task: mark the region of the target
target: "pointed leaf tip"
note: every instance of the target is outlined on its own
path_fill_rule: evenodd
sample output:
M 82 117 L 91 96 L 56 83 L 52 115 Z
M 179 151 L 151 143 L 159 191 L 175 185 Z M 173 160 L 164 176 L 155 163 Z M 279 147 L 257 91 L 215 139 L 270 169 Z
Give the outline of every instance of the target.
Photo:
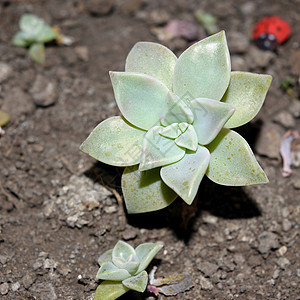
M 206 174 L 208 178 L 217 183 L 222 185 L 233 186 L 242 186 L 258 184 L 268 183 L 268 178 L 258 163 L 248 143 L 237 133 L 231 130 L 223 128 L 215 140 L 207 146 L 207 147 L 211 154 L 209 165 Z

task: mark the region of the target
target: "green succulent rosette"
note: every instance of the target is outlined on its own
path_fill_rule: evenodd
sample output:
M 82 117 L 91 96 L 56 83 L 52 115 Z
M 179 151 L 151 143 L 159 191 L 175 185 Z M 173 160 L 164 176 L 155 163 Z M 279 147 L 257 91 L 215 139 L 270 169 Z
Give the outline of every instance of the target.
M 113 249 L 107 251 L 99 257 L 98 262 L 101 267 L 98 272 L 96 278 L 104 281 L 97 287 L 94 300 L 102 299 L 111 300 L 116 299 L 129 290 L 134 290 L 140 292 L 144 292 L 147 286 L 148 280 L 148 275 L 145 270 L 154 257 L 161 249 L 164 245 L 153 243 L 145 243 L 140 245 L 135 249 L 127 243 L 120 240 Z
M 173 52 L 160 44 L 148 42 L 139 42 L 131 50 L 126 60 L 125 72 L 110 72 L 115 98 L 122 115 L 110 118 L 100 123 L 81 146 L 81 150 L 100 161 L 115 166 L 126 167 L 122 176 L 122 189 L 128 213 L 140 213 L 158 210 L 168 206 L 179 196 L 188 204 L 192 203 L 204 175 L 220 185 L 239 186 L 268 183 L 267 177 L 257 161 L 247 142 L 232 129 L 245 124 L 256 116 L 262 105 L 272 80 L 271 76 L 244 72 L 231 72 L 230 58 L 224 30 L 192 45 L 177 58 Z
M 39 63 L 43 63 L 45 60 L 45 51 L 44 44 L 53 40 L 57 38 L 57 33 L 48 25 L 46 24 L 44 20 L 32 14 L 24 14 L 21 18 L 19 23 L 20 31 L 15 34 L 13 38 L 13 45 L 21 47 L 25 47 L 29 46 L 29 55 L 35 62 Z

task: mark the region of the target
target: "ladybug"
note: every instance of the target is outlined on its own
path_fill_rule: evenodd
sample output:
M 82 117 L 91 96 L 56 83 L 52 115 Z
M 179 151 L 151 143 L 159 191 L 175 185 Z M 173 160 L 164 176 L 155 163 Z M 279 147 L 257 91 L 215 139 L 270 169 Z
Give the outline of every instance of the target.
M 253 33 L 253 38 L 259 48 L 266 50 L 274 50 L 277 46 L 281 44 L 287 40 L 291 34 L 291 29 L 288 23 L 277 16 L 269 16 L 263 18 L 257 22 L 254 28 Z

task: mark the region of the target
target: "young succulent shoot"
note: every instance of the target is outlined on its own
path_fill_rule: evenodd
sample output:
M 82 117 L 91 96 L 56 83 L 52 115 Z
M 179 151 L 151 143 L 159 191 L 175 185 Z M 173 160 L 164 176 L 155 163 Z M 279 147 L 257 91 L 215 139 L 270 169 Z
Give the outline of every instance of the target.
M 138 42 L 130 52 L 126 60 L 125 72 L 110 72 L 115 98 L 122 115 L 109 118 L 98 125 L 81 146 L 81 150 L 99 161 L 115 166 L 126 167 L 122 176 L 122 189 L 128 213 L 140 213 L 158 210 L 170 205 L 179 195 L 187 204 L 191 204 L 197 194 L 198 188 L 204 175 L 216 183 L 229 186 L 241 186 L 268 183 L 267 177 L 257 161 L 247 142 L 232 129 L 245 124 L 255 117 L 263 104 L 267 92 L 272 80 L 271 76 L 244 72 L 231 72 L 230 58 L 224 30 L 192 45 L 177 58 L 169 49 L 159 44 L 148 42 Z
M 21 18 L 19 23 L 20 31 L 16 33 L 13 39 L 13 45 L 21 47 L 29 47 L 29 56 L 36 62 L 42 64 L 45 60 L 45 48 L 44 44 L 51 41 L 55 40 L 57 36 L 57 32 L 52 28 L 46 24 L 44 20 L 34 15 L 30 14 L 24 14 Z
M 101 267 L 98 272 L 96 278 L 104 281 L 98 286 L 95 295 L 94 300 L 106 299 L 107 300 L 112 300 L 116 299 L 128 291 L 133 290 L 139 292 L 145 292 L 148 282 L 148 275 L 145 270 L 156 254 L 159 252 L 163 245 L 155 243 L 145 243 L 140 245 L 134 249 L 132 246 L 127 243 L 119 240 L 113 249 L 107 251 L 99 257 L 98 262 Z

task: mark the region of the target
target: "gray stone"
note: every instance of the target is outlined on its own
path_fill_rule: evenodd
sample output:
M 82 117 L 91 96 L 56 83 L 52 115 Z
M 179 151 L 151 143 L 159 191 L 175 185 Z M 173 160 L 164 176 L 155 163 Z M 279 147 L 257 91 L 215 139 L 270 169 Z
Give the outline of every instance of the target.
M 297 269 L 296 272 L 297 277 L 299 277 L 300 279 L 300 269 Z
M 250 45 L 248 54 L 246 58 L 249 66 L 254 69 L 258 67 L 263 68 L 267 67 L 272 61 L 272 60 L 276 58 L 276 56 L 273 52 L 269 51 L 264 51 L 259 49 L 255 46 L 251 46 Z
M 215 264 L 214 264 L 206 261 L 202 263 L 199 264 L 201 265 L 198 265 L 198 268 L 206 277 L 210 277 L 218 270 L 218 266 Z
M 46 269 L 52 269 L 50 270 L 56 269 L 56 268 L 58 264 L 57 262 L 52 259 L 45 259 L 43 266 Z
M 283 218 L 287 218 L 289 215 L 289 211 L 288 207 L 284 207 L 281 212 Z
M 279 269 L 275 269 L 275 270 L 272 277 L 273 279 L 277 279 L 278 278 L 280 274 L 280 270 Z
M 296 122 L 292 115 L 288 112 L 286 111 L 282 111 L 276 115 L 273 119 L 273 121 L 281 125 L 287 129 L 292 128 L 294 128 L 296 126 Z
M 29 289 L 35 281 L 36 279 L 36 275 L 33 273 L 29 273 L 25 275 L 22 279 L 22 283 L 25 289 Z
M 300 188 L 300 178 L 296 178 L 294 179 L 293 180 L 293 185 L 294 189 L 299 190 Z
M 278 259 L 276 263 L 277 263 L 277 264 L 281 269 L 285 270 L 288 265 L 290 265 L 290 261 L 286 258 L 284 257 L 282 257 Z
M 126 230 L 123 234 L 122 232 L 122 238 L 126 241 L 135 239 L 137 237 L 137 233 L 133 230 L 131 229 Z
M 7 261 L 7 256 L 1 255 L 0 256 L 0 263 L 4 265 Z
M 263 254 L 267 253 L 272 249 L 276 249 L 279 247 L 278 236 L 275 234 L 271 232 L 267 232 L 265 231 L 260 234 L 258 238 L 259 245 L 258 248 L 259 252 Z
M 49 79 L 44 76 L 40 75 L 38 75 L 35 80 L 31 89 L 30 92 L 32 95 L 34 103 L 38 106 L 43 107 L 47 107 L 52 105 L 56 103 L 58 96 L 58 86 L 56 81 L 52 80 Z
M 291 222 L 287 219 L 283 219 L 282 223 L 282 227 L 283 231 L 284 231 L 286 232 L 290 230 L 292 226 Z
M 125 15 L 130 15 L 136 12 L 141 8 L 142 4 L 142 0 L 123 0 L 120 8 L 122 13 L 127 14 Z
M 102 16 L 110 14 L 112 12 L 114 5 L 114 0 L 86 0 L 85 2 L 85 6 L 88 11 L 89 12 L 93 15 L 98 16 Z
M 32 102 L 32 100 L 30 96 L 26 93 L 19 87 L 13 87 L 12 89 L 8 89 L 10 90 L 5 94 L 4 101 L 3 105 L 1 109 L 4 111 L 8 112 L 10 115 L 12 120 L 17 119 L 22 115 L 26 115 L 31 113 L 33 112 L 35 108 Z
M 150 12 L 149 21 L 147 21 L 151 24 L 156 25 L 161 25 L 166 23 L 170 20 L 170 16 L 168 12 L 164 10 L 160 9 L 157 9 Z
M 232 54 L 240 53 L 244 53 L 248 50 L 249 46 L 249 40 L 245 35 L 240 32 L 236 31 L 229 31 L 226 35 L 227 37 L 229 49 Z
M 5 81 L 10 77 L 11 77 L 11 76 L 13 72 L 13 70 L 11 66 L 5 63 L 1 62 L 0 63 L 0 83 L 1 83 Z
M 14 293 L 15 292 L 20 288 L 20 283 L 19 282 L 15 282 L 11 284 L 11 289 Z
M 33 286 L 32 286 L 31 290 L 39 295 L 39 299 L 56 300 L 58 299 L 57 294 L 56 296 L 54 285 L 53 287 L 52 283 L 45 284 L 44 282 L 40 283 L 37 283 Z
M 8 293 L 9 287 L 8 283 L 4 283 L 0 284 L 0 294 L 2 295 L 6 295 Z
M 83 176 L 72 175 L 69 180 L 68 184 L 64 186 L 59 190 L 57 199 L 53 205 L 53 199 L 49 199 L 44 202 L 45 207 L 44 210 L 44 214 L 48 215 L 53 213 L 59 214 L 59 218 L 67 223 L 68 226 L 80 228 L 85 225 L 91 225 L 93 221 L 93 215 L 87 212 L 96 209 L 100 209 L 99 206 L 113 194 L 98 183 L 87 177 Z M 113 209 L 117 210 L 116 205 Z
M 289 104 L 288 110 L 293 116 L 295 118 L 299 118 L 300 116 L 300 101 L 296 100 L 292 102 L 290 106 Z
M 262 127 L 255 145 L 256 150 L 260 155 L 264 155 L 270 158 L 280 159 L 280 153 L 279 153 L 281 138 L 281 131 L 279 126 L 275 124 L 269 123 L 267 123 Z
M 201 289 L 206 290 L 211 290 L 213 289 L 213 285 L 212 284 L 209 280 L 202 276 L 200 276 L 200 283 Z

